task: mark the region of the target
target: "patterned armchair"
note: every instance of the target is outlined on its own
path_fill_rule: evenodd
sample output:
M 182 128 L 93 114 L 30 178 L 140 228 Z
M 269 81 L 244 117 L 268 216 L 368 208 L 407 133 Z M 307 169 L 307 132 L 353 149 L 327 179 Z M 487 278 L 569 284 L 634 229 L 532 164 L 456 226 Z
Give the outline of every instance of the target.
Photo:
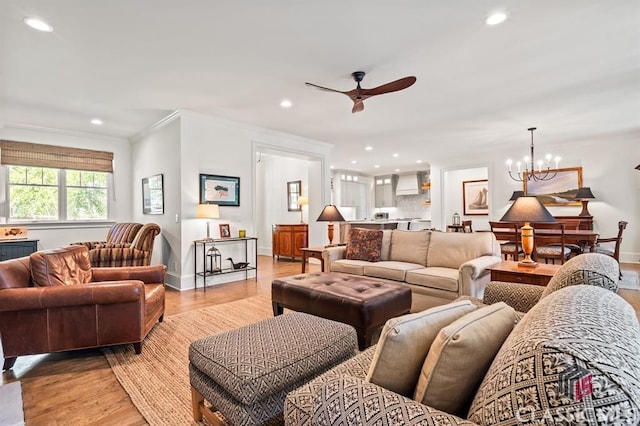
M 140 223 L 116 223 L 110 228 L 105 241 L 74 242 L 70 245 L 82 245 L 91 250 L 95 248 L 99 245 L 104 246 L 111 244 L 131 244 L 142 227 L 144 225 Z M 124 248 L 124 245 L 120 246 Z
M 111 267 L 134 266 L 146 266 L 150 265 L 154 242 L 155 237 L 160 233 L 160 228 L 157 224 L 149 223 L 141 227 L 131 243 L 124 242 L 118 243 L 95 244 L 91 250 L 89 250 L 89 255 L 92 267 Z

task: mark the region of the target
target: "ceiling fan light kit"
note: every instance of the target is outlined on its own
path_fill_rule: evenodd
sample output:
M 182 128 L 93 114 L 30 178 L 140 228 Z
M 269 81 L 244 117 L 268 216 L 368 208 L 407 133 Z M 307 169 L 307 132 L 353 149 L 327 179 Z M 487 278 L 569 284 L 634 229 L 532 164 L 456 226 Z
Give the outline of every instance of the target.
M 312 83 L 306 82 L 307 86 L 327 91 L 345 94 L 353 101 L 354 105 L 352 109 L 352 114 L 364 110 L 364 100 L 373 96 L 389 93 L 402 90 L 408 88 L 416 82 L 416 77 L 414 76 L 405 77 L 383 85 L 370 89 L 363 89 L 360 84 L 366 73 L 363 71 L 356 71 L 351 74 L 357 84 L 356 88 L 350 91 L 341 91 L 316 85 Z

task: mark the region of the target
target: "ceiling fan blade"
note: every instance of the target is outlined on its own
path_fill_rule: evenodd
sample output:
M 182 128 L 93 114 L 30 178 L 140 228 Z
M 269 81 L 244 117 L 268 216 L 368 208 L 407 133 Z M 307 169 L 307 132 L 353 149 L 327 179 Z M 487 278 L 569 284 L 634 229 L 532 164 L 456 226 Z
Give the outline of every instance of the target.
M 352 113 L 356 113 L 364 110 L 364 103 L 361 101 L 354 101 L 354 105 L 352 109 Z
M 316 88 L 320 90 L 339 93 L 346 94 L 348 93 L 346 92 L 324 87 L 310 83 L 306 82 L 305 83 L 307 86 Z
M 402 90 L 407 88 L 414 84 L 417 80 L 415 76 L 410 76 L 383 85 L 370 89 L 362 89 L 362 95 L 368 97 Z

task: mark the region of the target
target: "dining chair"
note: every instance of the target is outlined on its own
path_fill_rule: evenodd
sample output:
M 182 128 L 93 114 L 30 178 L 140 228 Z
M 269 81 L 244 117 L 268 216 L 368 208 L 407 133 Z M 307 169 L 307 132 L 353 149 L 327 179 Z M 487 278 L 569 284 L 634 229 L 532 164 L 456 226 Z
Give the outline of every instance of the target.
M 610 256 L 614 258 L 619 264 L 620 245 L 621 247 L 623 232 L 627 226 L 628 222 L 624 221 L 618 221 L 618 233 L 616 237 L 608 238 L 598 238 L 597 241 L 596 252 Z M 601 245 L 604 243 L 606 245 Z M 620 276 L 621 279 L 621 273 Z
M 547 264 L 550 258 L 554 265 L 558 259 L 562 265 L 571 255 L 571 249 L 565 245 L 565 223 L 533 223 L 534 233 L 534 247 L 533 256 L 534 260 L 544 259 Z M 545 233 L 545 229 L 553 232 Z
M 473 232 L 472 227 L 472 220 L 463 220 L 462 223 L 462 228 L 463 226 L 462 232 L 467 233 L 471 233 Z
M 517 261 L 523 252 L 520 245 L 520 239 L 518 235 L 518 224 L 516 223 L 490 221 L 489 224 L 492 231 L 500 243 L 501 248 L 501 252 L 505 260 L 508 260 L 508 256 L 512 256 L 512 260 Z M 504 230 L 502 231 L 494 232 L 497 230 Z

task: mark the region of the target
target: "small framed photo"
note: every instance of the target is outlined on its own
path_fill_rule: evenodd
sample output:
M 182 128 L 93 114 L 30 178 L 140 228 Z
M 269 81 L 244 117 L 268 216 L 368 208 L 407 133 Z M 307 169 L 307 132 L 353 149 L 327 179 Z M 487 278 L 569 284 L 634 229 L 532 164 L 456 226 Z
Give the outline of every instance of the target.
M 483 180 L 463 181 L 463 210 L 464 215 L 489 215 L 489 206 L 488 179 Z
M 220 237 L 223 238 L 228 238 L 231 236 L 230 229 L 230 225 L 228 224 L 220 224 L 219 227 L 220 233 Z
M 200 174 L 200 204 L 217 204 L 223 206 L 240 206 L 240 177 L 235 177 L 216 175 Z

